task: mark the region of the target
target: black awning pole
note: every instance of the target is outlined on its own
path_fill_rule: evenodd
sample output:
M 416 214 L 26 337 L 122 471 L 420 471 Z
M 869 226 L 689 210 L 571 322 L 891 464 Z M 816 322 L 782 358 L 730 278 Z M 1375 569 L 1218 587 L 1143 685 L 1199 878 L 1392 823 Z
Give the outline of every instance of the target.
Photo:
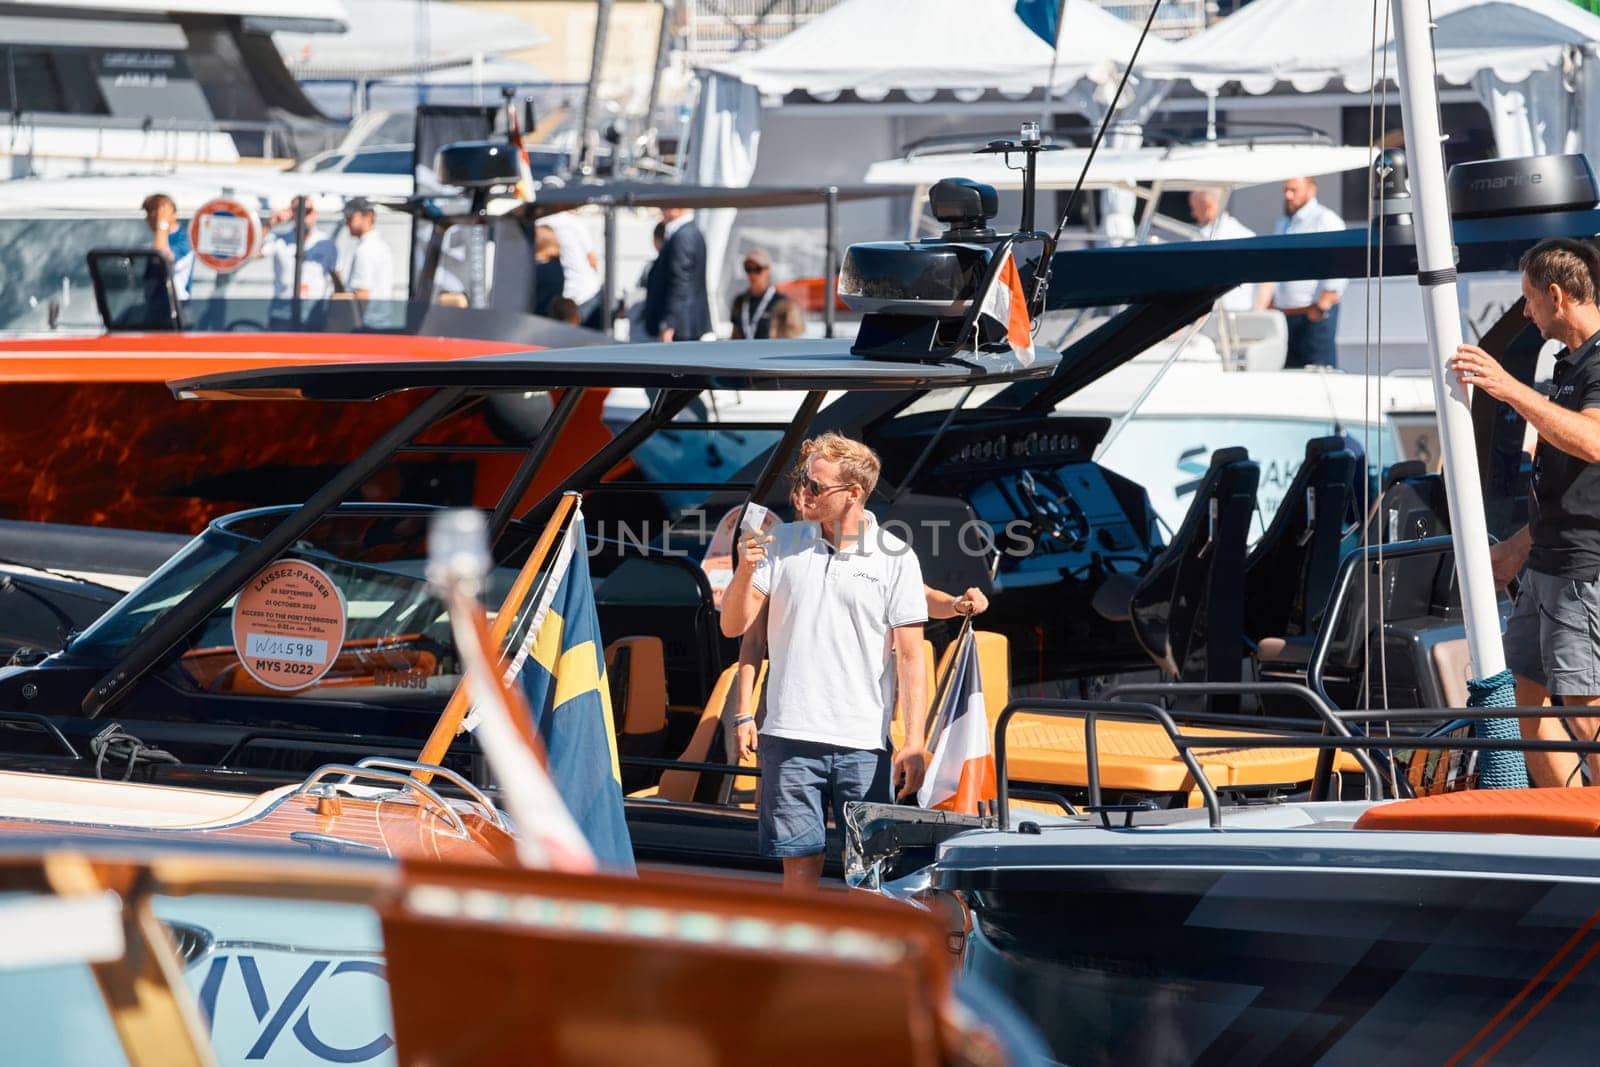
M 487 533 L 491 547 L 496 543 L 513 516 L 515 508 L 530 487 L 552 451 L 557 440 L 585 393 L 581 386 L 566 389 L 498 501 L 489 519 Z
M 605 209 L 603 249 L 604 255 L 601 328 L 609 338 L 615 339 L 614 324 L 615 304 L 617 287 L 616 276 L 617 237 L 616 230 L 615 206 L 608 204 Z
M 321 518 L 379 470 L 404 445 L 457 408 L 466 391 L 460 388 L 443 388 L 432 393 L 365 452 L 341 470 L 296 510 L 283 518 L 273 530 L 205 580 L 171 610 L 159 616 L 150 628 L 132 641 L 114 667 L 86 694 L 81 706 L 85 715 L 93 719 L 123 698 L 146 672 L 241 588 L 257 572 L 295 542 Z
M 825 337 L 830 339 L 835 336 L 835 323 L 838 258 L 838 190 L 836 186 L 829 186 L 826 191 L 825 202 L 825 225 L 826 229 L 824 311 Z
M 294 324 L 298 327 L 303 323 L 301 289 L 305 255 L 305 229 L 306 199 L 304 193 L 296 199 L 294 222 L 295 245 L 293 271 L 292 313 Z
M 585 487 L 603 477 L 649 436 L 668 423 L 698 395 L 700 390 L 669 390 L 659 393 L 649 409 L 620 432 L 598 452 L 519 517 L 526 519 L 538 513 L 566 492 L 582 492 Z

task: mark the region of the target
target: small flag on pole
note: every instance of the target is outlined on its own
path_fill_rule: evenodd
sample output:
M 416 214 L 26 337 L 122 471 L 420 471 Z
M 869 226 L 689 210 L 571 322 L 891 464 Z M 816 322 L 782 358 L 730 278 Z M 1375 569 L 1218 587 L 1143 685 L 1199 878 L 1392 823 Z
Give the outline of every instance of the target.
M 518 200 L 525 203 L 533 201 L 535 188 L 530 161 L 523 139 L 517 107 L 514 101 L 508 98 L 506 104 L 506 122 L 508 143 L 514 148 L 518 171 L 518 180 L 514 188 L 515 194 Z
M 997 797 L 996 776 L 974 634 L 968 627 L 960 638 L 961 643 L 952 665 L 953 677 L 948 688 L 949 721 L 937 738 L 917 800 L 921 807 L 977 814 L 979 800 L 992 800 Z
M 1014 258 L 1008 250 L 1005 260 L 986 293 L 980 306 L 980 319 L 990 320 L 993 328 L 997 328 L 1016 352 L 1023 366 L 1031 365 L 1035 357 L 1028 303 L 1021 277 Z

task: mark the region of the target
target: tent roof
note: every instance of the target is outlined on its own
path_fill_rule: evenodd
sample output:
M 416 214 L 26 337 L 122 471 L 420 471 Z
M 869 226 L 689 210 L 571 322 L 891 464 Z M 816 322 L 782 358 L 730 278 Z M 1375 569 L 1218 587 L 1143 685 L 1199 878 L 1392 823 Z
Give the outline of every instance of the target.
M 1234 81 L 1250 93 L 1265 93 L 1282 81 L 1302 92 L 1316 92 L 1337 79 L 1350 91 L 1367 92 L 1373 77 L 1373 6 L 1348 0 L 1256 0 L 1206 31 L 1172 47 L 1167 54 L 1140 65 L 1148 79 L 1185 79 L 1204 92 Z M 1432 0 L 1438 74 L 1451 84 L 1464 84 L 1486 69 L 1508 82 L 1520 82 L 1533 73 L 1560 64 L 1566 46 L 1600 44 L 1600 19 L 1568 0 Z M 1390 37 L 1386 55 L 1378 58 L 1380 72 L 1386 57 L 1391 80 L 1397 68 Z M 1379 38 L 1390 25 L 1385 4 L 1377 6 Z
M 780 95 L 800 90 L 823 99 L 847 90 L 872 101 L 896 90 L 915 97 L 945 89 L 974 97 L 989 89 L 1020 97 L 1040 88 L 1049 80 L 1053 49 L 1015 16 L 1011 0 L 847 0 L 763 49 L 739 56 L 714 69 L 754 86 L 763 93 Z M 1088 0 L 1066 0 L 1055 84 L 1067 87 L 1086 76 L 1106 82 L 1116 64 L 1131 55 L 1139 31 Z M 1171 51 L 1168 43 L 1151 37 L 1141 53 L 1141 63 Z
M 433 4 L 423 0 L 342 0 L 348 32 L 337 34 L 274 33 L 274 41 L 293 75 L 300 79 L 342 79 L 382 77 L 469 64 L 475 55 L 489 56 L 545 44 L 550 39 L 546 33 L 520 17 L 460 4 Z M 419 18 L 426 30 L 419 35 Z
M 1366 147 L 1269 142 L 1265 143 L 1217 143 L 1099 150 L 1085 182 L 1085 188 L 1130 187 L 1141 182 L 1159 183 L 1169 190 L 1215 187 L 1230 188 L 1281 181 L 1289 177 L 1330 174 L 1369 166 L 1373 153 Z M 867 183 L 925 187 L 943 178 L 960 175 L 1003 189 L 1021 189 L 1022 173 L 1004 165 L 1003 156 L 945 153 L 876 162 L 867 171 Z M 1081 147 L 1039 155 L 1038 184 L 1041 189 L 1072 187 L 1089 152 Z

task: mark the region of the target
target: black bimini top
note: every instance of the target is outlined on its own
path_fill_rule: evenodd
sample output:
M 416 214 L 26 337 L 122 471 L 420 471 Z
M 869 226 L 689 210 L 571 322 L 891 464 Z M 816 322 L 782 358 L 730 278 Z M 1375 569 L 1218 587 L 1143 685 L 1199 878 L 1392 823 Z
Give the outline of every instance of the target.
M 868 390 L 900 392 L 1047 377 L 1058 367 L 1059 355 L 1042 347 L 1030 361 L 1009 348 L 1002 352 L 961 352 L 959 356 L 915 361 L 867 358 L 850 353 L 851 340 L 743 340 L 615 345 L 586 348 L 579 352 L 556 349 L 448 360 L 357 363 L 265 368 L 221 373 L 169 382 L 169 387 L 179 399 L 265 399 L 366 400 L 409 389 L 461 388 L 471 392 L 530 391 L 571 387 L 627 387 L 675 390 L 730 389 L 767 390 Z

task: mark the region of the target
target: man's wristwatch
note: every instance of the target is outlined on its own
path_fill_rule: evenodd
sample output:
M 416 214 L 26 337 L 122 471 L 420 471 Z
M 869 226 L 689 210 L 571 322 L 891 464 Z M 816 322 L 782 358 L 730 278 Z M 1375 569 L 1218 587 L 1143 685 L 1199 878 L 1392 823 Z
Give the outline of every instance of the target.
M 740 716 L 735 719 L 734 723 L 735 727 L 741 726 L 747 723 L 753 723 L 755 720 L 753 716 Z

